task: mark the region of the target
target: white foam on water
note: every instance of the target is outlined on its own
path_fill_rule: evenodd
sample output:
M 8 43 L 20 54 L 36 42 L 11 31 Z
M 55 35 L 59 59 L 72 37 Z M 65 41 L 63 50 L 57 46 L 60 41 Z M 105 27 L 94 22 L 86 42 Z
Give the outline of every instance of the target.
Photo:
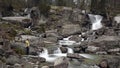
M 56 48 L 58 49 L 54 51 L 54 54 L 58 54 L 62 53 L 60 49 L 61 48 Z
M 62 57 L 67 57 L 67 53 L 61 53 L 58 48 L 58 51 L 56 53 L 52 54 L 48 54 L 48 50 L 45 48 L 43 48 L 43 52 L 39 54 L 41 55 L 38 56 L 45 58 L 47 62 L 54 62 L 57 58 Z M 79 55 L 84 57 L 85 58 L 89 59 L 93 59 L 95 58 L 91 55 L 87 54 L 79 54 Z M 70 48 L 68 48 L 68 53 L 74 53 L 72 49 Z
M 73 49 L 68 47 L 67 46 L 68 52 L 69 53 L 74 53 Z

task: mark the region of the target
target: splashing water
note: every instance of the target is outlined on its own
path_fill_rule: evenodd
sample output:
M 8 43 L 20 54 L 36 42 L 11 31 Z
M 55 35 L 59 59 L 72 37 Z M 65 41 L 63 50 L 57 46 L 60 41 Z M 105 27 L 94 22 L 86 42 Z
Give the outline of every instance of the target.
M 58 49 L 54 51 L 54 54 L 61 54 L 62 53 L 59 47 Z
M 41 55 L 38 56 L 45 58 L 47 62 L 54 62 L 57 58 L 62 57 L 62 56 L 67 57 L 67 53 L 62 53 L 59 51 L 59 47 L 58 50 L 56 53 L 52 54 L 48 54 L 48 50 L 45 48 L 43 48 L 43 52 L 39 54 Z M 85 57 L 83 58 L 94 59 L 93 56 L 92 56 L 88 54 L 80 54 L 78 55 Z M 68 48 L 68 53 L 74 53 L 72 49 L 70 48 Z
M 38 56 L 45 58 L 47 62 L 54 62 L 57 57 L 49 57 L 48 50 L 45 48 L 43 48 L 43 52 L 39 54 L 41 55 Z
M 67 50 L 68 48 L 68 53 L 74 53 L 73 49 L 68 47 Z
M 101 22 L 103 18 L 102 16 L 98 15 L 88 14 L 92 24 L 92 30 L 97 30 L 101 28 L 102 28 L 102 23 Z

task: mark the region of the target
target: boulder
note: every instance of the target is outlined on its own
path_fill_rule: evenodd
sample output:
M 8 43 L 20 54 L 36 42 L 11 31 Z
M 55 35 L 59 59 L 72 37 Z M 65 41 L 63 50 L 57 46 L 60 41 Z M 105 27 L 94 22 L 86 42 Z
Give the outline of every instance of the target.
M 34 68 L 34 64 L 30 62 L 27 62 L 22 64 L 23 67 L 21 68 Z
M 87 51 L 87 52 L 91 52 L 94 53 L 99 50 L 99 47 L 92 46 L 88 46 Z
M 83 57 L 76 53 L 77 54 L 72 54 L 68 53 L 67 56 L 68 58 L 79 59 L 83 59 Z
M 114 49 L 110 49 L 109 48 L 108 53 L 113 54 L 115 54 L 120 53 L 120 48 L 116 48 Z
M 81 41 L 81 39 L 78 35 L 75 35 L 71 36 L 69 40 L 76 41 L 77 42 Z
M 49 66 L 44 66 L 41 68 L 49 68 Z
M 46 41 L 53 43 L 56 43 L 57 41 L 57 37 L 48 37 L 43 40 Z
M 74 47 L 73 50 L 75 53 L 80 53 L 81 52 L 81 48 L 77 47 Z
M 30 56 L 29 61 L 33 63 L 39 62 L 40 63 L 46 62 L 46 59 L 41 57 L 35 56 Z
M 37 50 L 36 48 L 32 47 L 30 47 L 29 54 L 32 55 L 37 56 L 38 55 Z
M 115 56 L 117 57 L 107 58 L 109 67 L 112 68 L 120 68 L 120 57 L 119 56 Z
M 63 36 L 68 35 L 79 33 L 80 33 L 81 29 L 79 25 L 80 24 L 67 24 L 63 26 L 62 29 L 62 35 L 65 35 Z
M 61 52 L 63 53 L 67 53 L 68 49 L 65 47 L 60 47 Z
M 19 57 L 12 55 L 10 55 L 6 60 L 6 64 L 9 65 L 14 65 L 15 63 L 19 63 L 20 60 Z
M 57 58 L 54 63 L 54 68 L 68 68 L 69 63 L 68 59 L 64 57 L 59 57 L 61 58 Z
M 104 59 L 104 60 L 101 61 L 99 65 L 100 68 L 109 68 L 108 61 Z
M 118 36 L 108 36 L 102 35 L 104 36 L 101 36 L 94 40 L 88 43 L 90 44 L 87 45 L 98 47 L 100 47 L 100 49 L 98 50 L 103 51 L 111 49 L 118 47 L 119 48 L 120 47 L 119 43 L 120 45 L 119 40 L 120 42 L 120 37 Z M 90 48 L 90 50 L 91 50 L 91 49 Z

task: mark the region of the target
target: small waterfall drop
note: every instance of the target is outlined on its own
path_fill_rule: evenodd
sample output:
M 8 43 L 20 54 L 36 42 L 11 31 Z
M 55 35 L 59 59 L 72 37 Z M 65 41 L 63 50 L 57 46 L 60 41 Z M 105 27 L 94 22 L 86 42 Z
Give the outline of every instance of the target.
M 88 14 L 92 24 L 92 30 L 97 30 L 101 28 L 102 28 L 102 23 L 101 22 L 103 18 L 102 16 L 98 15 Z
M 43 52 L 41 54 L 40 52 L 40 57 L 46 57 L 47 59 L 48 55 L 48 50 L 45 48 L 43 48 Z
M 73 49 L 68 47 L 67 50 L 68 48 L 68 53 L 74 53 Z
M 61 48 L 56 48 L 58 49 L 54 51 L 54 54 L 61 54 L 62 53 L 60 49 Z

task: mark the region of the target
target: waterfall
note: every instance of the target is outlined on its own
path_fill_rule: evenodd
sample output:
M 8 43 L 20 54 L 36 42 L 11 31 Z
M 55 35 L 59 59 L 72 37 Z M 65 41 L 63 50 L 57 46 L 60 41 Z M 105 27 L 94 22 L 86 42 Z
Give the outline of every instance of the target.
M 48 50 L 45 48 L 43 48 L 43 52 L 41 54 L 40 52 L 40 57 L 48 57 Z
M 59 40 L 59 45 L 69 45 L 67 46 L 72 45 L 76 43 L 76 41 L 68 40 L 73 36 L 70 36 L 66 38 L 63 38 L 63 40 Z
M 73 49 L 68 47 L 67 50 L 68 48 L 68 53 L 74 53 Z
M 58 49 L 54 51 L 54 54 L 58 54 L 62 53 L 60 49 L 61 48 L 56 48 Z
M 92 24 L 92 30 L 97 30 L 101 28 L 102 28 L 102 23 L 101 22 L 103 17 L 99 15 L 88 14 Z

